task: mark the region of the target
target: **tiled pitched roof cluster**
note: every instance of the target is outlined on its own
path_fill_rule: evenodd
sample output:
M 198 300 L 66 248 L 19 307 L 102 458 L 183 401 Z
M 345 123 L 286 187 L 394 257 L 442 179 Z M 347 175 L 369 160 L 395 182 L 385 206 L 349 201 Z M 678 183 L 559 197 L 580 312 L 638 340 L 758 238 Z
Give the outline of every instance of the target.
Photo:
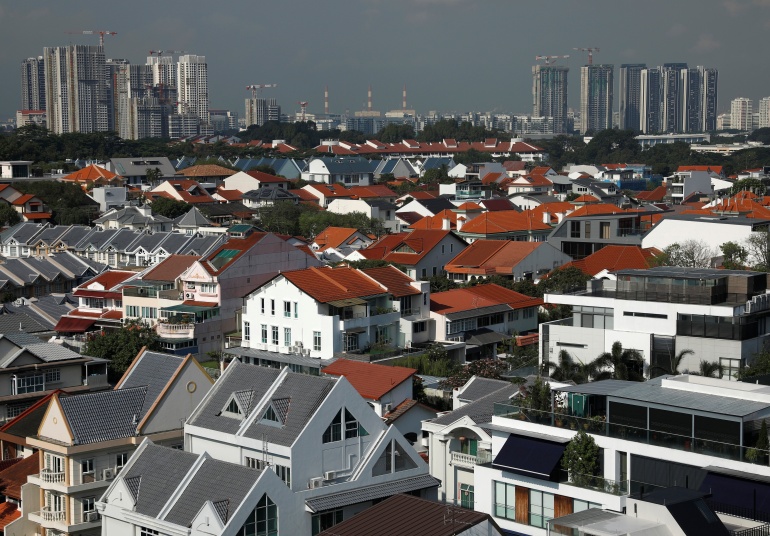
M 356 298 L 360 298 L 379 295 L 387 293 L 387 289 L 363 274 L 361 271 L 349 267 L 329 268 L 312 267 L 307 269 L 284 272 L 283 276 L 301 290 L 321 303 L 326 303 Z
M 654 266 L 654 261 L 662 252 L 655 248 L 643 248 L 636 246 L 607 245 L 596 252 L 582 259 L 567 264 L 561 268 L 575 266 L 588 275 L 594 276 L 605 270 L 612 272 L 624 269 L 645 269 Z
M 236 173 L 236 171 L 214 164 L 206 164 L 204 165 L 198 165 L 187 167 L 180 171 L 176 172 L 176 175 L 180 175 L 186 177 L 200 177 L 204 178 L 215 177 L 227 177 Z
M 505 211 L 489 212 L 480 215 L 468 222 L 462 227 L 461 232 L 463 234 L 494 235 L 515 232 L 538 231 L 551 231 L 551 226 L 542 222 L 542 218 L 538 219 L 531 212 L 520 212 L 513 210 L 503 210 Z
M 319 252 L 329 248 L 337 248 L 344 244 L 348 243 L 355 238 L 359 231 L 353 228 L 337 227 L 329 226 L 317 234 L 314 239 L 315 244 L 319 247 Z
M 405 381 L 409 380 L 417 371 L 411 368 L 375 364 L 345 359 L 338 359 L 321 371 L 325 374 L 336 376 L 344 376 L 358 392 L 362 397 L 373 400 L 378 400 Z
M 444 315 L 464 311 L 468 311 L 498 305 L 508 305 L 511 310 L 542 305 L 544 301 L 540 298 L 533 298 L 505 288 L 495 284 L 484 284 L 471 287 L 451 290 L 431 294 L 431 311 Z
M 391 235 L 387 235 L 360 252 L 364 256 L 369 259 L 380 259 L 390 262 L 409 266 L 417 264 L 445 238 L 452 231 L 428 229 L 416 229 L 409 233 L 402 233 Z
M 92 164 L 77 171 L 64 176 L 61 180 L 76 182 L 86 182 L 103 181 L 107 182 L 121 179 L 120 176 L 102 167 Z
M 445 270 L 450 273 L 461 273 L 481 275 L 503 274 L 510 275 L 513 268 L 538 248 L 544 246 L 545 242 L 512 241 L 502 240 L 476 240 L 445 265 Z
M 390 294 L 397 298 L 412 295 L 417 295 L 421 293 L 418 289 L 412 286 L 413 280 L 405 274 L 393 266 L 387 266 L 383 267 L 371 268 L 362 270 L 366 275 L 375 280 L 387 289 Z

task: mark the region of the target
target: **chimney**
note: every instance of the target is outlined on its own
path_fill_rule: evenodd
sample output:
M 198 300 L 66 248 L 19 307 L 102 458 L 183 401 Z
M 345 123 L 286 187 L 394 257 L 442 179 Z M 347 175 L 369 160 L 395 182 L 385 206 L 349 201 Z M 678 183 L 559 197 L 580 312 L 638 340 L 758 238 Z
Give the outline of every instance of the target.
M 463 225 L 466 220 L 467 219 L 463 216 L 461 216 L 457 218 L 456 230 L 459 231 L 461 231 Z
M 558 213 L 556 214 L 557 220 L 557 222 L 560 223 L 562 222 L 565 216 L 565 213 Z
M 325 115 L 329 116 L 329 101 L 328 86 L 325 86 L 324 95 L 324 111 Z
M 550 225 L 551 221 L 551 216 L 549 212 L 545 211 L 544 213 L 543 211 L 543 223 L 546 224 Z
M 402 110 L 406 111 L 407 107 L 407 96 L 406 85 L 404 84 L 402 95 Z
M 372 90 L 371 85 L 369 85 L 368 92 L 368 100 L 367 107 L 368 111 L 371 111 L 372 109 Z
M 442 221 L 442 230 L 448 231 L 451 230 L 451 221 L 448 215 L 445 215 Z

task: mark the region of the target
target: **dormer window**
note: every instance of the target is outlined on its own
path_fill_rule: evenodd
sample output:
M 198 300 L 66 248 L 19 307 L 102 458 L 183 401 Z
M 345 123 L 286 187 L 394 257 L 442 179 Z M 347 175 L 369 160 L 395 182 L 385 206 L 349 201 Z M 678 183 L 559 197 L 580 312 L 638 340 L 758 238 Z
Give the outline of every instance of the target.
M 241 420 L 248 416 L 252 409 L 252 403 L 254 399 L 254 390 L 242 390 L 234 392 L 220 414 L 224 416 Z
M 232 413 L 240 416 L 243 414 L 242 413 L 237 403 L 236 403 L 235 399 L 231 399 L 231 400 L 227 407 L 226 412 Z
M 262 417 L 262 421 L 268 421 L 280 424 L 280 421 L 274 410 L 272 406 L 268 406 Z

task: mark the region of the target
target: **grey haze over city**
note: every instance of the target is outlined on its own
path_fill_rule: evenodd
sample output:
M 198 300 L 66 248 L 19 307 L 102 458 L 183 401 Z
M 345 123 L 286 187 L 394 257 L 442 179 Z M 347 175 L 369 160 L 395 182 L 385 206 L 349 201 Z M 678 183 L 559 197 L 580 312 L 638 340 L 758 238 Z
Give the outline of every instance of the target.
M 118 34 L 104 38 L 106 57 L 144 64 L 150 50 L 182 50 L 208 59 L 210 108 L 227 108 L 243 116 L 248 84 L 278 84 L 278 88 L 266 90 L 265 96 L 277 98 L 286 113 L 299 109 L 298 101 L 309 101 L 308 112 L 323 112 L 323 86 L 329 87 L 331 113 L 364 109 L 369 85 L 373 88 L 373 109 L 384 111 L 401 108 L 401 87 L 408 86 L 408 107 L 422 113 L 432 110 L 532 113 L 532 68 L 536 55 L 571 55 L 558 63 L 570 67 L 569 107 L 579 108 L 579 67 L 587 62 L 585 52 L 575 51 L 573 47 L 600 47 L 593 63 L 645 63 L 650 66 L 677 61 L 719 69 L 719 111 L 729 111 L 729 101 L 739 96 L 757 99 L 770 95 L 766 37 L 770 29 L 770 0 L 644 0 L 544 0 L 533 2 L 510 0 L 336 0 L 321 2 L 315 0 L 203 2 L 199 0 L 114 2 L 42 0 L 0 2 L 3 45 L 0 49 L 0 118 L 11 118 L 20 105 L 19 68 L 24 58 L 41 55 L 44 47 L 72 44 L 98 44 L 98 36 L 77 34 L 82 30 L 109 30 Z

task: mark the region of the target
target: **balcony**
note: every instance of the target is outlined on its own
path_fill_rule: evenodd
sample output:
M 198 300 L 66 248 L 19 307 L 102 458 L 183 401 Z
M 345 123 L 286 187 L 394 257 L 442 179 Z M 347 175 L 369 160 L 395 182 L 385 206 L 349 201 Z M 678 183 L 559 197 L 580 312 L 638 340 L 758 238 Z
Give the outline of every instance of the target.
M 194 337 L 195 328 L 195 324 L 191 323 L 175 323 L 159 322 L 156 326 L 156 331 L 160 337 L 170 339 L 189 339 Z
M 53 510 L 49 507 L 44 507 L 42 511 L 38 513 L 42 519 L 47 522 L 64 522 L 66 518 L 66 512 L 63 510 Z
M 583 429 L 589 434 L 609 437 L 690 452 L 758 465 L 767 465 L 770 458 L 770 452 L 740 445 L 676 434 L 670 432 L 606 422 L 604 415 L 588 418 L 572 416 L 565 413 L 535 410 L 501 403 L 494 403 L 494 416 L 512 419 L 545 426 L 573 430 Z
M 451 451 L 451 465 L 471 469 L 476 465 L 480 465 L 492 462 L 492 455 L 490 451 L 483 450 L 479 450 L 476 455 L 468 454 L 456 451 Z
M 54 472 L 47 469 L 43 469 L 40 474 L 40 478 L 43 482 L 48 483 L 63 483 L 65 480 L 65 472 Z

